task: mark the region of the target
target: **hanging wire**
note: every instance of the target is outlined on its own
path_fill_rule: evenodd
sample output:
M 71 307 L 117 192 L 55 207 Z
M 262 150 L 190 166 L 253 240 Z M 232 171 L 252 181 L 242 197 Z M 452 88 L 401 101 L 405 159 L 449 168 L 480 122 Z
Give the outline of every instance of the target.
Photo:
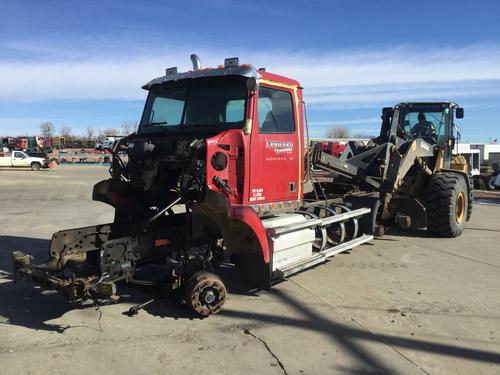
M 309 181 L 310 177 L 310 171 L 311 167 L 310 162 L 310 152 L 309 147 L 310 149 L 310 143 L 308 127 L 307 106 L 306 102 L 302 101 L 304 117 L 305 122 L 306 136 L 307 147 L 306 150 L 306 170 L 307 172 L 306 177 L 306 181 Z
M 312 180 L 313 184 L 313 191 L 315 195 L 316 200 L 319 201 L 320 199 L 318 194 L 317 187 L 319 187 L 321 195 L 323 196 L 326 203 L 328 203 L 328 199 L 325 191 L 319 180 L 313 170 L 310 161 L 311 153 L 309 149 L 310 147 L 310 142 L 308 126 L 307 105 L 305 101 L 302 101 L 304 115 L 306 135 L 307 148 L 306 155 L 306 170 L 307 172 L 306 177 L 306 181 Z

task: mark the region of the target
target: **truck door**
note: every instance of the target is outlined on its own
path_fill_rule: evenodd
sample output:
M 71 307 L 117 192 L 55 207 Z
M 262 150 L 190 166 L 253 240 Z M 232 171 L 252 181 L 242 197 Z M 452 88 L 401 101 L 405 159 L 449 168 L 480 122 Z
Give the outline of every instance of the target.
M 22 152 L 18 151 L 13 151 L 12 158 L 12 166 L 16 167 L 25 166 L 27 165 L 27 155 Z
M 277 202 L 276 208 L 280 208 L 279 202 L 300 200 L 300 179 L 302 165 L 300 161 L 302 157 L 302 143 L 299 135 L 298 107 L 295 102 L 298 88 L 283 86 L 279 84 L 274 85 L 271 83 L 264 85 L 261 79 L 261 85 L 259 89 L 255 121 L 253 123 L 250 157 L 250 171 L 249 204 Z

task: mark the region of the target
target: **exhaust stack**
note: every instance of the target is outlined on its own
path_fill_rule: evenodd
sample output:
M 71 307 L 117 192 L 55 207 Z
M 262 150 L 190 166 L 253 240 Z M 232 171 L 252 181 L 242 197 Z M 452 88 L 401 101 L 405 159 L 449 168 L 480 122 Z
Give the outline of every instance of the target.
M 191 60 L 193 65 L 193 70 L 197 70 L 201 69 L 201 63 L 199 57 L 195 54 L 191 54 L 190 57 Z

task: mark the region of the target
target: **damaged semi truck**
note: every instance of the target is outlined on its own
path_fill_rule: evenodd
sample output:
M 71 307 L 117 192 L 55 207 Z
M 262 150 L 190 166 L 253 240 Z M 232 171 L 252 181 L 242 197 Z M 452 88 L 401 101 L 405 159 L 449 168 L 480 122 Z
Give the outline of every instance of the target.
M 138 131 L 114 144 L 111 178 L 94 185 L 93 199 L 113 206 L 116 214 L 112 223 L 61 231 L 53 234 L 47 263 L 35 264 L 32 256 L 20 251 L 13 252 L 15 281 L 23 278 L 43 287 L 58 290 L 75 303 L 89 299 L 117 299 L 117 283 L 160 284 L 167 289 L 180 291 L 180 299 L 201 316 L 217 313 L 223 306 L 227 293 L 223 280 L 213 272 L 221 261 L 231 258 L 245 282 L 257 288 L 268 289 L 275 281 L 323 262 L 329 257 L 369 241 L 387 225 L 395 222 L 408 227 L 427 227 L 436 234 L 450 237 L 459 235 L 470 214 L 471 190 L 466 168 L 450 158 L 454 110 L 460 118 L 462 110 L 453 103 L 425 104 L 426 108 L 406 105 L 384 110 L 381 135 L 362 149 L 349 145 L 350 159 L 338 160 L 318 149 L 308 151 L 302 87 L 297 81 L 246 65 L 240 65 L 237 58 L 226 59 L 223 67 L 202 69 L 198 57 L 192 54 L 193 70 L 179 73 L 175 67 L 143 86 L 148 95 Z M 433 134 L 404 132 L 405 116 L 421 109 L 442 117 Z M 138 275 L 151 264 L 162 266 L 162 279 L 153 281 Z M 320 182 L 313 173 L 318 168 L 334 172 L 336 178 Z M 449 217 L 449 223 L 442 223 L 442 215 Z

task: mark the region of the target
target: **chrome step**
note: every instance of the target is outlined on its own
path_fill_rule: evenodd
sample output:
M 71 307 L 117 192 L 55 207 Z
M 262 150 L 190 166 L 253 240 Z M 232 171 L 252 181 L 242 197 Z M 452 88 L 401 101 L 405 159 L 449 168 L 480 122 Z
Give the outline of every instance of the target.
M 324 262 L 330 257 L 353 248 L 373 239 L 373 235 L 365 234 L 352 240 L 323 250 L 323 251 L 316 253 L 309 257 L 298 260 L 275 270 L 273 275 L 278 278 L 282 278 L 294 274 L 311 267 Z

